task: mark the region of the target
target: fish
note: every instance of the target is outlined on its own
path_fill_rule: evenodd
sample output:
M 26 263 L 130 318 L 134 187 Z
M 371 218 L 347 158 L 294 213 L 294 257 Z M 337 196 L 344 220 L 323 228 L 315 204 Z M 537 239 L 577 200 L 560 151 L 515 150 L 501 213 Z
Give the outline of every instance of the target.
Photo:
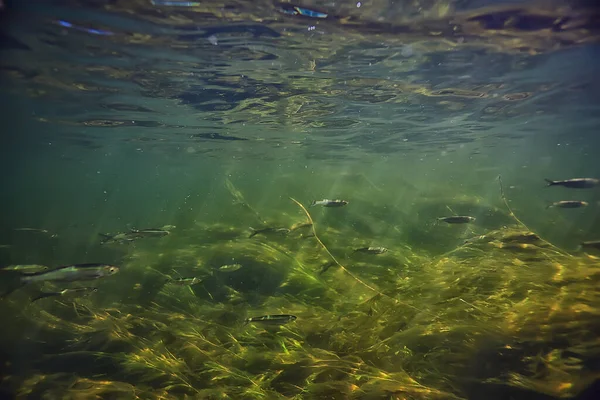
M 255 317 L 248 318 L 245 320 L 245 324 L 252 323 L 260 323 L 270 325 L 282 325 L 294 321 L 298 318 L 294 315 L 282 314 L 275 315 L 267 315 Z
M 201 282 L 203 278 L 193 277 L 188 277 L 184 278 L 176 278 L 174 279 L 172 278 L 167 282 L 175 285 L 184 286 L 190 286 L 195 285 Z
M 145 229 L 132 229 L 131 228 L 130 233 L 134 234 L 139 235 L 142 237 L 161 237 L 166 236 L 170 234 L 170 232 L 161 228 L 147 228 Z
M 21 231 L 26 232 L 24 231 L 34 232 L 45 233 L 49 233 L 49 231 L 45 229 L 35 228 L 15 228 L 14 231 Z
M 313 224 L 310 222 L 304 222 L 302 223 L 297 223 L 290 227 L 290 231 L 294 231 L 298 229 L 312 227 Z
M 54 234 L 45 229 L 35 228 L 23 227 L 25 228 L 17 228 L 13 229 L 14 231 L 21 232 L 30 232 L 46 234 L 50 235 L 51 238 L 55 238 L 58 237 L 58 234 Z
M 557 181 L 553 181 L 549 179 L 544 179 L 548 183 L 547 187 L 552 186 L 557 186 L 557 185 L 569 188 L 577 188 L 581 189 L 588 188 L 592 188 L 600 184 L 600 179 L 592 178 L 575 178 L 573 179 L 563 180 Z
M 102 233 L 98 235 L 104 237 L 100 244 L 113 243 L 120 243 L 131 242 L 140 239 L 150 237 L 162 237 L 170 234 L 170 232 L 163 229 L 150 228 L 148 229 L 131 229 L 129 232 L 113 234 L 106 234 Z
M 32 272 L 39 272 L 44 271 L 49 269 L 48 267 L 43 265 L 32 264 L 30 265 L 11 265 L 1 268 L 0 271 L 11 271 Z
M 322 200 L 313 200 L 310 205 L 310 207 L 314 207 L 315 206 L 320 205 L 324 207 L 341 207 L 346 205 L 350 202 L 343 200 L 336 199 L 334 200 L 324 199 Z
M 585 207 L 589 205 L 590 204 L 584 201 L 559 201 L 551 204 L 546 207 L 547 209 L 552 207 L 565 208 L 578 208 Z
M 250 227 L 251 232 L 249 236 L 249 238 L 251 238 L 256 235 L 261 234 L 278 234 L 287 235 L 290 231 L 290 229 L 282 227 L 269 227 L 257 229 Z
M 85 296 L 98 291 L 98 288 L 94 287 L 78 287 L 74 288 L 70 288 L 64 289 L 58 292 L 43 292 L 31 300 L 31 303 L 41 299 L 49 297 L 55 297 L 62 296 L 75 293 L 90 292 L 82 294 Z
M 354 250 L 353 252 L 356 253 L 356 252 L 370 254 L 382 254 L 388 251 L 389 250 L 383 247 L 365 247 L 363 248 L 359 248 Z
M 217 271 L 224 272 L 231 272 L 239 270 L 242 266 L 243 265 L 239 264 L 235 263 L 237 264 L 231 264 L 223 265 L 217 269 L 219 270 Z
M 451 216 L 447 217 L 441 217 L 437 218 L 437 222 L 441 222 L 439 221 L 445 222 L 449 224 L 461 224 L 474 222 L 477 218 L 470 216 Z
M 100 242 L 100 244 L 114 243 L 118 243 L 131 242 L 141 237 L 128 233 L 119 233 L 115 234 L 102 233 L 98 234 L 103 238 Z
M 26 284 L 36 282 L 44 282 L 48 281 L 59 282 L 71 282 L 83 280 L 92 280 L 114 275 L 119 271 L 119 267 L 113 265 L 98 263 L 88 263 L 84 264 L 78 264 L 62 266 L 46 271 L 30 273 L 21 273 L 21 277 L 20 280 L 22 284 Z
M 587 249 L 591 249 L 600 250 L 600 240 L 597 240 L 593 241 L 586 241 L 581 243 L 581 248 Z

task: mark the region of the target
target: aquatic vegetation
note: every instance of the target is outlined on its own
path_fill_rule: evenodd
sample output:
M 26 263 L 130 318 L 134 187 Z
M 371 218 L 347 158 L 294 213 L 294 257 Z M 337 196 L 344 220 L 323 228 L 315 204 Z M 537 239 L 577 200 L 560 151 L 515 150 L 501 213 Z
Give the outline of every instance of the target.
M 499 385 L 513 388 L 516 397 L 520 390 L 534 391 L 558 398 L 574 396 L 599 376 L 585 364 L 597 358 L 600 296 L 596 289 L 600 276 L 597 260 L 592 256 L 567 254 L 519 225 L 493 230 L 469 239 L 452 251 L 435 256 L 412 253 L 406 246 L 356 260 L 351 255 L 355 239 L 344 232 L 324 230 L 298 201 L 314 236 L 309 238 L 214 240 L 198 248 L 191 239 L 207 227 L 195 227 L 172 235 L 176 241 L 152 248 L 141 245 L 129 249 L 128 264 L 121 267 L 132 276 L 140 275 L 139 303 L 125 300 L 131 294 L 123 293 L 121 299 L 75 298 L 71 302 L 33 303 L 22 316 L 46 338 L 43 360 L 30 360 L 38 375 L 22 378 L 12 375 L 4 379 L 20 393 L 36 393 L 47 387 L 75 396 L 135 396 L 142 398 L 178 398 L 184 395 L 205 398 L 307 399 L 332 398 L 376 399 L 380 398 L 461 399 L 482 385 Z M 171 274 L 169 260 L 183 260 L 181 256 L 204 261 L 179 267 L 207 277 L 193 286 L 169 285 L 162 274 Z M 244 324 L 249 316 L 290 313 L 298 318 L 282 325 Z M 89 364 L 75 375 L 42 374 L 50 363 L 60 363 L 68 373 L 76 362 Z M 226 273 L 212 273 L 226 256 L 245 266 Z M 322 273 L 321 265 L 333 261 L 335 265 Z M 17 299 L 10 301 L 10 308 L 18 309 Z M 108 281 L 97 295 L 111 287 Z
M 585 45 L 599 42 L 598 13 L 592 6 L 546 2 L 484 6 L 447 0 L 366 2 L 176 1 L 90 2 L 71 0 L 73 22 L 51 19 L 51 6 L 14 13 L 21 19 L 2 30 L 3 51 L 11 51 L 0 67 L 8 94 L 5 108 L 12 115 L 16 104 L 26 106 L 24 131 L 8 132 L 4 155 L 6 204 L 3 224 L 24 223 L 1 232 L 0 256 L 16 264 L 1 271 L 18 282 L 33 281 L 1 299 L 0 389 L 21 398 L 200 399 L 479 399 L 494 391 L 516 400 L 538 395 L 572 399 L 600 377 L 600 281 L 599 242 L 592 236 L 572 255 L 514 213 L 500 178 L 500 199 L 494 178 L 499 172 L 518 175 L 542 165 L 555 180 L 576 160 L 592 160 L 594 147 L 586 145 L 569 154 L 593 127 L 595 65 Z M 82 288 L 41 265 L 69 258 L 105 258 L 120 271 Z M 544 215 L 558 215 L 551 223 L 567 227 L 564 207 L 595 209 L 598 198 L 555 198 Z M 546 182 L 544 193 L 598 187 L 596 177 Z M 537 139 L 547 134 L 561 153 L 529 154 L 529 143 L 517 142 L 532 131 Z M 54 219 L 61 220 L 47 229 L 36 224 Z M 515 181 L 516 191 L 533 181 Z M 21 272 L 39 272 L 24 279 Z

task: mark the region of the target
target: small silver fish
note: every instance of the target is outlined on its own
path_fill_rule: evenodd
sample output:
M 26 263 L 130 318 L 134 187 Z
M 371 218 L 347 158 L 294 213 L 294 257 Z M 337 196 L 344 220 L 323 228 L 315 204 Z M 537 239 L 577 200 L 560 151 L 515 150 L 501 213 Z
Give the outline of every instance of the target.
M 141 237 L 161 237 L 169 235 L 171 233 L 167 230 L 166 230 L 158 228 L 148 228 L 146 229 L 132 229 L 131 228 L 130 233 L 137 235 Z
M 277 234 L 286 235 L 291 231 L 287 228 L 281 227 L 270 227 L 255 229 L 251 227 L 249 228 L 251 232 L 248 238 L 251 238 L 259 234 Z
M 55 282 L 71 282 L 83 280 L 92 280 L 101 278 L 116 274 L 119 270 L 119 267 L 112 265 L 96 263 L 90 263 L 86 264 L 79 264 L 63 266 L 47 271 L 31 273 L 21 273 L 21 284 L 26 284 L 36 282 L 54 281 Z
M 270 325 L 282 325 L 294 321 L 298 318 L 293 315 L 282 314 L 280 315 L 267 315 L 256 317 L 247 318 L 245 321 L 245 324 L 252 323 L 260 323 Z
M 98 234 L 103 238 L 100 242 L 100 244 L 115 243 L 120 243 L 120 244 L 133 241 L 141 237 L 130 232 L 128 233 L 106 234 L 102 233 Z
M 223 265 L 217 269 L 218 271 L 223 272 L 231 272 L 239 270 L 243 266 L 240 264 L 236 264 L 238 263 L 234 264 Z
M 75 288 L 70 288 L 64 289 L 58 292 L 42 292 L 36 297 L 31 300 L 31 303 L 41 299 L 49 297 L 55 297 L 68 295 L 77 293 L 85 296 L 98 291 L 98 289 L 94 287 L 79 287 Z
M 552 207 L 565 208 L 578 208 L 585 207 L 589 205 L 590 204 L 584 201 L 559 201 L 551 204 L 546 207 L 547 209 Z
M 312 223 L 308 222 L 304 222 L 300 223 L 297 223 L 290 227 L 290 231 L 294 231 L 298 229 L 307 228 L 312 227 Z
M 451 216 L 447 217 L 441 217 L 437 218 L 437 222 L 445 222 L 449 224 L 461 224 L 474 222 L 477 218 L 470 216 Z
M 310 207 L 313 207 L 319 205 L 325 207 L 341 207 L 346 205 L 350 202 L 343 200 L 336 199 L 334 200 L 324 199 L 322 200 L 313 200 L 311 204 L 310 203 Z
M 388 251 L 389 250 L 383 247 L 365 247 L 363 248 L 359 248 L 354 250 L 355 254 L 357 252 L 361 253 L 372 254 L 382 254 Z
M 11 265 L 1 268 L 0 271 L 15 271 L 28 272 L 30 273 L 35 272 L 39 272 L 43 271 L 48 270 L 48 267 L 43 265 L 32 264 L 30 265 Z
M 544 180 L 549 184 L 546 186 L 555 186 L 557 185 L 569 188 L 577 188 L 581 189 L 588 188 L 592 188 L 600 184 L 600 179 L 592 178 L 573 178 L 575 179 L 562 180 L 558 181 L 554 181 L 547 179 Z
M 149 228 L 151 229 L 131 229 L 129 232 L 113 234 L 100 234 L 103 238 L 100 244 L 113 243 L 125 243 L 144 238 L 161 237 L 166 236 L 170 234 L 168 230 Z
M 202 280 L 201 278 L 195 277 L 190 277 L 186 278 L 179 278 L 171 279 L 167 282 L 175 285 L 184 286 L 190 286 L 195 285 L 201 282 Z
M 23 228 L 16 228 L 12 230 L 22 232 L 28 232 L 41 233 L 50 235 L 51 238 L 55 238 L 58 237 L 58 234 L 54 234 L 45 229 L 35 228 L 30 228 L 27 227 Z
M 35 228 L 15 228 L 14 231 L 21 231 L 26 232 L 24 231 L 43 233 L 49 233 L 49 231 L 45 229 Z

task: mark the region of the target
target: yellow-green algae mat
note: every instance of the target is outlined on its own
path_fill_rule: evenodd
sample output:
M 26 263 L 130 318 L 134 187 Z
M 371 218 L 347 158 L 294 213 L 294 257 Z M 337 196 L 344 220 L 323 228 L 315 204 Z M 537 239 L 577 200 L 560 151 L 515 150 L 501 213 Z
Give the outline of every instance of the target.
M 5 340 L 15 344 L 32 373 L 4 377 L 4 384 L 14 389 L 18 398 L 231 399 L 460 399 L 490 390 L 526 390 L 565 399 L 581 392 L 599 376 L 585 365 L 600 356 L 599 261 L 594 255 L 568 255 L 524 229 L 508 227 L 476 237 L 449 253 L 432 258 L 401 247 L 379 256 L 337 259 L 333 264 L 329 254 L 348 254 L 347 237 L 322 228 L 323 242 L 303 232 L 296 238 L 250 240 L 240 231 L 237 239 L 209 243 L 212 234 L 227 236 L 236 228 L 204 225 L 182 240 L 132 248 L 118 278 L 102 282 L 96 297 L 31 303 L 19 293 L 6 302 L 4 314 L 14 316 L 4 329 Z M 294 314 L 298 320 L 275 328 L 243 323 L 246 317 L 266 314 Z M 164 276 L 176 274 L 205 276 L 201 284 L 188 287 L 167 284 Z M 233 254 L 242 255 L 236 259 L 243 267 L 229 274 L 216 271 L 220 262 Z

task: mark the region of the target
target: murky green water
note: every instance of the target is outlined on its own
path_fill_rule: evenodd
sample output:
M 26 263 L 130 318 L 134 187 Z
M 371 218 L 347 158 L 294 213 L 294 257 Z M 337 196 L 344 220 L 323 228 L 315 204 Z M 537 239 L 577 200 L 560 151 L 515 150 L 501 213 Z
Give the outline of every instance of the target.
M 583 2 L 312 1 L 276 3 L 261 0 L 220 2 L 80 1 L 0 2 L 0 38 L 2 213 L 0 217 L 1 317 L 5 324 L 0 342 L 2 393 L 11 398 L 326 399 L 527 399 L 592 398 L 600 375 L 598 355 L 600 251 L 580 243 L 600 239 L 600 188 L 545 187 L 545 179 L 600 178 L 598 127 L 600 111 L 598 8 Z M 37 282 L 22 286 L 14 266 L 41 265 L 52 268 L 85 263 L 103 263 L 120 267 L 115 275 L 79 282 Z M 309 206 L 314 200 L 347 200 L 342 207 Z M 438 217 L 474 216 L 470 223 L 447 224 Z M 572 209 L 547 206 L 568 199 L 586 203 Z M 246 319 L 284 314 L 266 321 Z

